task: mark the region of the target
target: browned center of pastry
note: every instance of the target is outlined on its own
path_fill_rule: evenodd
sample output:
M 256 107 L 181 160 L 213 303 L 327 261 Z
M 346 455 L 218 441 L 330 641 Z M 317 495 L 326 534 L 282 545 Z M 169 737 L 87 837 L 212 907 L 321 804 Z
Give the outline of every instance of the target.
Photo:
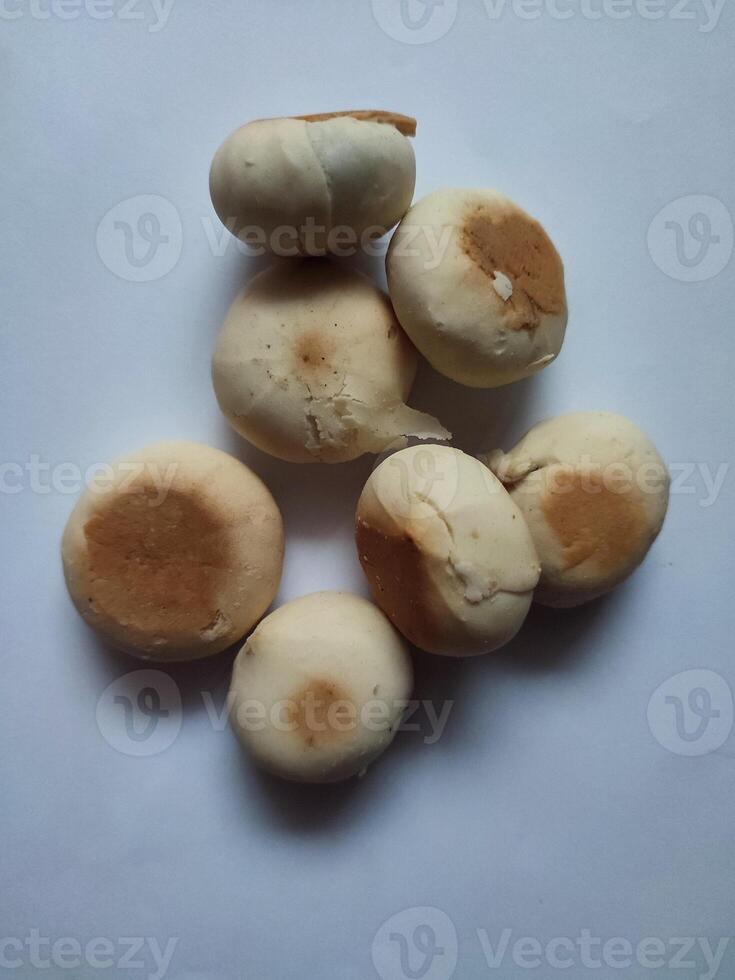
M 336 339 L 325 330 L 316 329 L 303 332 L 296 340 L 294 346 L 294 372 L 297 376 L 305 377 L 308 382 L 310 377 L 316 376 L 332 371 L 332 364 L 337 347 Z
M 312 679 L 305 687 L 290 698 L 285 714 L 288 724 L 295 726 L 296 731 L 308 747 L 315 748 L 331 744 L 349 734 L 357 726 L 357 715 L 355 707 L 345 690 L 338 684 L 328 679 Z
M 229 558 L 224 525 L 206 504 L 194 494 L 170 489 L 160 498 L 157 488 L 140 485 L 125 493 L 117 492 L 99 505 L 84 529 L 89 555 L 92 601 L 100 611 L 118 621 L 145 631 L 166 633 L 206 628 L 217 617 L 217 598 L 228 575 Z
M 634 556 L 645 550 L 649 537 L 645 503 L 639 490 L 635 488 L 617 489 L 606 481 L 602 473 L 594 471 L 583 473 L 570 468 L 556 471 L 541 499 L 541 506 L 547 521 L 561 543 L 567 568 L 573 568 L 591 559 L 602 574 L 612 574 L 627 567 Z
M 563 264 L 553 244 L 539 223 L 518 209 L 512 208 L 501 209 L 480 205 L 467 215 L 461 229 L 461 247 L 478 268 L 493 281 L 499 272 L 511 281 L 512 293 L 507 299 L 497 298 L 505 307 L 508 325 L 514 329 L 532 329 L 539 325 L 541 314 L 559 314 L 565 309 L 565 296 Z

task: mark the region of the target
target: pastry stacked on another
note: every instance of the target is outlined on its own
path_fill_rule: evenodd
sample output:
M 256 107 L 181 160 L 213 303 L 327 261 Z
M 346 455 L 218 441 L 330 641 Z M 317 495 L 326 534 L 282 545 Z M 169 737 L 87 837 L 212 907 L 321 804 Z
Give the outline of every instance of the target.
M 388 111 L 358 110 L 305 116 L 256 120 L 238 129 L 223 144 L 214 156 L 210 176 L 211 197 L 217 214 L 230 231 L 249 242 L 286 257 L 302 255 L 320 256 L 382 236 L 402 218 L 412 202 L 416 176 L 415 157 L 409 137 L 416 133 L 416 120 Z

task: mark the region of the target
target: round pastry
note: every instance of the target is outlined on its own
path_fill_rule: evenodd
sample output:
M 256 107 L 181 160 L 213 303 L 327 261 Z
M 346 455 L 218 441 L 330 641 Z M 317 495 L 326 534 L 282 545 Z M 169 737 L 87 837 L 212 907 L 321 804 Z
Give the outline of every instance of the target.
M 399 320 L 414 343 L 436 370 L 459 383 L 474 387 L 496 387 L 528 377 L 550 364 L 558 356 L 565 335 L 567 312 L 563 265 L 556 249 L 541 225 L 513 202 L 494 190 L 443 189 L 414 204 L 402 221 L 391 242 L 387 258 L 389 293 Z
M 541 561 L 542 575 L 535 599 L 544 605 L 563 607 L 579 605 L 610 591 L 631 574 L 642 561 L 662 527 L 668 506 L 669 478 L 665 464 L 648 437 L 626 418 L 609 412 L 579 412 L 563 415 L 535 425 L 510 453 L 496 451 L 485 458 L 488 465 L 503 482 L 525 517 Z
M 320 592 L 291 601 L 267 616 L 250 636 L 236 659 L 230 692 L 230 719 L 236 733 L 259 767 L 288 780 L 313 783 L 336 782 L 360 773 L 390 745 L 412 692 L 412 664 L 404 641 L 374 604 L 349 592 Z
M 453 448 L 431 445 L 408 448 L 389 457 L 370 476 L 357 507 L 356 537 L 358 554 L 374 598 L 395 625 L 414 644 L 427 651 L 452 656 L 488 653 L 508 642 L 520 628 L 528 612 L 540 570 L 531 538 L 520 512 L 502 486 L 479 461 Z
M 408 136 L 415 136 L 416 120 L 390 112 L 360 110 L 301 117 L 257 120 L 240 128 L 225 141 L 214 157 L 210 177 L 211 198 L 217 214 L 230 231 L 248 243 L 282 256 L 321 255 L 357 247 L 366 235 L 369 240 L 382 236 L 399 221 L 410 205 L 415 187 L 415 156 Z
M 237 459 L 208 446 L 184 442 L 159 443 L 102 468 L 74 508 L 63 535 L 62 554 L 67 587 L 80 615 L 111 644 L 140 657 L 160 661 L 194 660 L 219 652 L 241 639 L 266 611 L 275 596 L 281 576 L 284 546 L 282 522 L 278 507 L 262 481 Z
M 405 406 L 417 369 L 417 354 L 398 324 L 386 296 L 364 275 L 329 262 L 306 260 L 295 265 L 283 263 L 262 272 L 234 302 L 221 332 L 213 359 L 213 382 L 221 409 L 237 432 L 263 451 L 290 462 L 342 462 L 404 443 L 407 436 L 447 438 L 449 434 L 432 418 Z

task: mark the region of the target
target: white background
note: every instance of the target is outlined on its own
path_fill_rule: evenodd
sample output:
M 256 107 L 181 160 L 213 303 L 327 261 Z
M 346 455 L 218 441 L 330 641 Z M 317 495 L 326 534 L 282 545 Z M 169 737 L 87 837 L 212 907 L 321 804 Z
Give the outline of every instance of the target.
M 733 472 L 709 507 L 702 476 L 733 458 L 733 266 L 733 9 L 729 0 L 718 17 L 699 0 L 682 4 L 591 0 L 501 9 L 477 0 L 444 1 L 425 30 L 403 26 L 394 0 L 177 0 L 162 18 L 151 4 L 48 8 L 51 0 L 5 0 L 0 6 L 2 185 L 2 433 L 3 491 L 2 759 L 0 936 L 23 942 L 34 928 L 50 939 L 179 938 L 167 975 L 172 980 L 407 980 L 396 933 L 404 935 L 412 975 L 433 980 L 524 977 L 696 977 L 707 971 L 698 946 L 677 970 L 671 937 L 723 937 L 733 934 L 735 755 L 729 692 L 734 686 Z M 438 414 L 465 450 L 507 446 L 540 417 L 578 408 L 616 409 L 641 424 L 673 467 L 699 463 L 674 494 L 666 527 L 641 571 L 612 597 L 575 612 L 534 611 L 520 637 L 496 657 L 457 663 L 417 656 L 417 696 L 455 702 L 446 730 L 435 745 L 407 732 L 361 782 L 319 790 L 284 786 L 255 773 L 228 731 L 213 726 L 204 701 L 222 707 L 232 655 L 171 672 L 172 713 L 155 735 L 166 751 L 135 758 L 113 697 L 99 698 L 112 681 L 142 666 L 104 649 L 79 621 L 65 594 L 58 542 L 76 494 L 26 468 L 33 462 L 84 468 L 161 438 L 197 439 L 239 454 L 268 482 L 286 516 L 287 558 L 279 602 L 323 587 L 366 591 L 350 536 L 355 503 L 373 460 L 333 468 L 288 466 L 245 447 L 220 418 L 208 376 L 214 337 L 231 300 L 255 266 L 222 233 L 209 202 L 207 176 L 212 154 L 225 135 L 249 118 L 358 107 L 390 108 L 417 116 L 418 197 L 446 184 L 498 186 L 543 221 L 565 260 L 572 317 L 560 361 L 536 379 L 494 392 L 467 391 L 422 368 L 412 404 Z M 658 937 L 668 966 L 584 966 L 578 949 L 568 970 L 522 968 L 511 951 L 517 937 L 577 937 L 585 929 L 601 939 Z M 668 678 L 693 668 L 718 715 L 698 744 L 681 738 L 674 724 L 677 697 L 690 732 L 701 720 L 689 713 L 690 674 L 650 697 Z M 124 228 L 152 209 L 167 239 L 141 273 L 124 258 Z M 154 961 L 126 970 L 117 951 L 112 968 L 51 966 L 40 975 L 149 977 Z M 674 245 L 678 222 L 691 263 L 698 253 L 687 220 L 699 212 L 712 222 L 700 263 L 681 265 Z M 478 929 L 495 945 L 505 928 L 514 930 L 501 967 L 487 966 Z M 36 975 L 30 948 L 2 953 L 22 977 Z M 419 925 L 431 927 L 442 952 L 427 960 Z M 735 975 L 735 938 L 726 951 L 719 977 Z M 378 933 L 393 914 L 424 906 L 445 913 L 409 913 Z M 170 201 L 124 204 L 97 231 L 110 210 L 144 194 Z

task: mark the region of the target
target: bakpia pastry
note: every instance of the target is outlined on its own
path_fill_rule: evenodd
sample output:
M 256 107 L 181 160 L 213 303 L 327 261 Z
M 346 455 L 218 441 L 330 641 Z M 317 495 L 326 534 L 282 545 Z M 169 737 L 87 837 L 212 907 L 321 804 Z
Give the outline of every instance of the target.
M 411 205 L 415 183 L 415 156 L 409 137 L 415 134 L 416 122 L 409 117 L 385 111 L 358 110 L 317 115 L 256 120 L 240 128 L 223 143 L 213 159 L 210 176 L 210 190 L 215 211 L 231 232 L 246 241 L 281 256 L 320 255 L 361 244 L 362 237 L 378 238 L 395 225 Z
M 184 442 L 167 442 L 154 445 L 115 462 L 88 487 L 71 514 L 63 535 L 62 553 L 65 576 L 70 594 L 82 618 L 112 645 L 145 659 L 164 661 L 194 660 L 219 652 L 241 639 L 266 611 L 275 596 L 281 576 L 284 546 L 281 514 L 272 496 L 261 480 L 240 461 L 209 446 Z
M 497 387 L 528 377 L 548 366 L 560 353 L 568 320 L 563 265 L 557 250 L 539 222 L 497 191 L 477 189 L 444 189 L 430 195 L 414 205 L 401 222 L 391 242 L 386 262 L 390 296 L 400 322 L 419 350 L 437 371 L 460 383 L 472 387 Z
M 344 592 L 319 592 L 290 601 L 267 616 L 248 639 L 235 661 L 229 699 L 229 718 L 237 735 L 258 766 L 287 780 L 314 783 L 336 782 L 362 772 L 390 745 L 412 692 L 413 672 L 406 644 L 382 613 L 366 599 Z
M 214 387 L 222 411 L 236 431 L 260 449 L 283 460 L 297 463 L 350 461 L 366 453 L 380 453 L 389 446 L 404 444 L 407 436 L 443 439 L 449 435 L 436 420 L 405 405 L 417 371 L 417 354 L 397 322 L 387 297 L 366 276 L 329 261 L 305 260 L 299 263 L 279 263 L 257 276 L 233 304 L 217 341 L 212 370 Z
M 355 533 L 358 555 L 375 600 L 399 630 L 414 644 L 429 652 L 451 656 L 483 654 L 494 650 L 511 640 L 521 626 L 529 610 L 540 569 L 531 537 L 518 508 L 497 479 L 476 459 L 448 446 L 426 445 L 405 449 L 384 460 L 369 478 L 358 503 Z
M 542 604 L 562 607 L 579 605 L 612 590 L 639 566 L 661 529 L 668 507 L 669 477 L 664 462 L 650 439 L 633 423 L 619 414 L 599 411 L 569 413 L 538 424 L 509 452 L 496 451 L 485 458 L 489 466 L 503 483 L 522 512 L 533 537 L 543 570 L 536 598 Z

